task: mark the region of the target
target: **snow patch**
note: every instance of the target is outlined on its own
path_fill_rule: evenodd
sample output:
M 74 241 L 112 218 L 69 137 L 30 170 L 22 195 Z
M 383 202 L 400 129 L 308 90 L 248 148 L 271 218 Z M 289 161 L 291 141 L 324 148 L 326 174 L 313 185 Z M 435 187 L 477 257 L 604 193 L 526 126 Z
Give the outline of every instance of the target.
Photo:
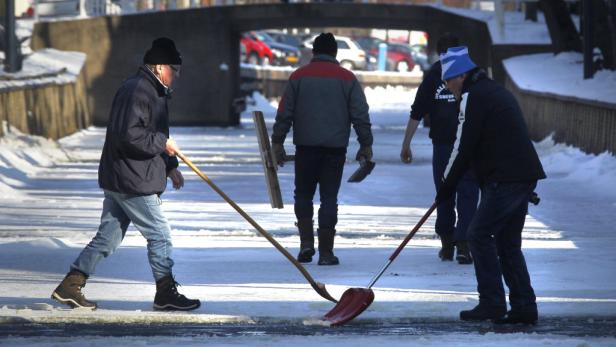
M 616 71 L 604 70 L 597 71 L 592 79 L 583 79 L 583 57 L 581 53 L 575 52 L 564 52 L 557 55 L 548 53 L 520 56 L 507 59 L 503 61 L 504 66 L 517 86 L 522 89 L 536 92 L 547 93 L 614 104 L 616 108 Z

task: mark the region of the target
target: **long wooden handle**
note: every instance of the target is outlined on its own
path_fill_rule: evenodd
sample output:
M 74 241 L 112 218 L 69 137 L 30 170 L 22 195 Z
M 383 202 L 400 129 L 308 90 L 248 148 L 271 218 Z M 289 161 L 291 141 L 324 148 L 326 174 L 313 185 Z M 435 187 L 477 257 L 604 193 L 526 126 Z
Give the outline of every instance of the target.
M 389 258 L 380 271 L 375 276 L 371 281 L 368 286 L 368 288 L 371 288 L 391 264 L 410 240 L 416 233 L 432 213 L 437 207 L 437 202 L 434 202 L 433 204 L 419 221 L 409 234 L 407 235 L 403 241 Z
M 243 217 L 263 236 L 290 261 L 291 261 L 315 290 L 320 295 L 326 299 L 336 303 L 338 301 L 327 293 L 323 284 L 316 282 L 303 266 L 282 246 L 265 230 L 245 212 L 230 198 L 217 186 L 213 183 L 209 177 L 202 172 L 187 158 L 183 154 L 178 152 L 176 155 L 199 176 L 215 191 Z

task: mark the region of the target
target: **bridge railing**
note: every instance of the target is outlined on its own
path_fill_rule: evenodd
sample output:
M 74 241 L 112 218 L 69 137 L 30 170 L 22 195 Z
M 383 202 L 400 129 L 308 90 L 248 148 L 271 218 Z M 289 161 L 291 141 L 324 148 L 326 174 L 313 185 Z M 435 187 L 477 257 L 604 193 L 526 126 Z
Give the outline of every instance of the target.
M 504 11 L 519 10 L 524 2 L 534 2 L 537 0 L 500 0 L 488 1 L 466 0 L 80 0 L 81 16 L 94 16 L 128 14 L 139 12 L 158 11 L 215 6 L 224 6 L 266 4 L 295 3 L 308 3 L 313 2 L 332 3 L 336 2 L 359 3 L 398 4 L 402 5 L 407 4 L 435 4 L 454 7 L 493 10 L 499 12 Z

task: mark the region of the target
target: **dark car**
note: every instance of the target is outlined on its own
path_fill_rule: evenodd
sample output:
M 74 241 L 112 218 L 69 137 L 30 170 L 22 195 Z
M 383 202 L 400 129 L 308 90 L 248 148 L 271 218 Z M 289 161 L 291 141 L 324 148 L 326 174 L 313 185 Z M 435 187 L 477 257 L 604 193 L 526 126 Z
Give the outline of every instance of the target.
M 258 31 L 250 33 L 253 35 L 259 40 L 263 42 L 269 46 L 272 52 L 273 56 L 273 64 L 283 66 L 287 65 L 294 66 L 298 64 L 300 60 L 300 50 L 296 47 L 285 44 L 278 42 L 272 37 L 267 33 L 263 31 Z
M 429 62 L 426 46 L 418 44 L 415 44 L 410 46 L 413 57 L 415 63 L 419 65 L 422 71 L 427 71 L 430 69 L 431 65 Z
M 298 48 L 300 48 L 302 44 L 303 40 L 299 37 L 295 35 L 290 34 L 281 32 L 282 31 L 269 31 L 269 30 L 265 32 L 267 34 L 277 42 Z

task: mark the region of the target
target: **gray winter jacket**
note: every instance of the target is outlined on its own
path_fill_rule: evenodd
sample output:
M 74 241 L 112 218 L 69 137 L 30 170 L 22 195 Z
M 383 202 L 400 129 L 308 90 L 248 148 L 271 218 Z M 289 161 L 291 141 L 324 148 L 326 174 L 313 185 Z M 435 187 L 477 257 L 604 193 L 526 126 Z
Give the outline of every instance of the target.
M 347 148 L 352 124 L 358 137 L 358 142 L 363 146 L 371 146 L 373 142 L 367 102 L 361 86 L 353 73 L 341 67 L 334 57 L 327 55 L 316 55 L 310 63 L 296 70 L 290 77 L 284 94 L 278 108 L 272 136 L 272 143 L 283 143 L 291 126 L 293 126 L 293 143 L 297 146 L 314 146 L 336 148 Z

